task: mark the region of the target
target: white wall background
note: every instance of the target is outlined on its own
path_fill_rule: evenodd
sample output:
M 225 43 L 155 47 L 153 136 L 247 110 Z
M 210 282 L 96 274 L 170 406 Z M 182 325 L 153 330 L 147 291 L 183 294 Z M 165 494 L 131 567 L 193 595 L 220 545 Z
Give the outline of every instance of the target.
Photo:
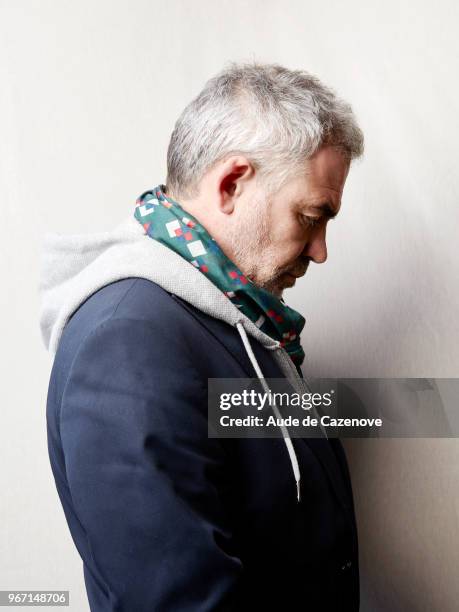
M 45 405 L 50 363 L 39 334 L 37 285 L 41 242 L 44 232 L 98 231 L 111 228 L 132 209 L 137 195 L 165 179 L 165 154 L 172 125 L 183 107 L 227 61 L 253 59 L 306 69 L 316 74 L 352 103 L 366 136 L 366 155 L 350 173 L 339 218 L 329 225 L 329 261 L 311 268 L 303 282 L 286 294 L 289 303 L 307 316 L 304 343 L 308 355 L 304 370 L 309 375 L 340 376 L 453 377 L 459 374 L 458 139 L 459 125 L 458 6 L 455 1 L 417 2 L 352 0 L 331 2 L 254 0 L 185 1 L 121 0 L 0 0 L 0 223 L 2 431 L 0 481 L 0 589 L 70 589 L 73 612 L 87 610 L 81 562 L 70 538 L 51 475 L 46 448 Z M 459 552 L 459 447 L 456 440 L 346 442 L 354 485 L 361 546 L 363 611 L 457 611 Z

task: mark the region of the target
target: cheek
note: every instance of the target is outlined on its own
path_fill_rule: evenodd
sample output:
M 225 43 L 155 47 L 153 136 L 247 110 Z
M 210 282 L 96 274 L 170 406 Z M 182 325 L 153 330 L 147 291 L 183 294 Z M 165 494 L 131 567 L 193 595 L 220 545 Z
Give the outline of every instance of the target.
M 297 260 L 301 255 L 306 245 L 305 232 L 305 228 L 300 226 L 297 220 L 293 220 L 287 225 L 286 223 L 283 227 L 282 237 L 279 243 L 279 248 L 278 255 L 280 259 L 283 259 L 284 263 L 289 264 Z
M 288 256 L 289 263 L 293 263 L 297 261 L 300 257 L 304 249 L 304 241 L 300 241 L 302 242 L 291 243 L 291 248 L 289 250 L 289 258 Z
M 269 249 L 264 249 L 265 253 L 270 252 L 269 258 L 271 262 L 275 262 L 276 267 L 280 269 L 289 267 L 299 258 L 305 247 L 305 229 L 300 223 L 296 215 L 286 213 L 274 222 L 270 218 L 269 229 Z
M 271 261 L 275 263 L 276 268 L 281 270 L 290 268 L 295 262 L 297 262 L 304 248 L 304 242 L 298 242 L 285 238 L 279 244 L 273 245 L 273 249 L 271 257 Z

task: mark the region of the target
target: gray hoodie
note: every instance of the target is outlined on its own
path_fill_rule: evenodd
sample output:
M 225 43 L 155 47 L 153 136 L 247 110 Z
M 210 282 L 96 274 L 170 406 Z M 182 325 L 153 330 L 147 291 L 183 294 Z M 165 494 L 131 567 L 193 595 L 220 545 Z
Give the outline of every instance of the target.
M 129 277 L 138 277 L 150 280 L 209 315 L 222 320 L 237 328 L 246 351 L 263 388 L 268 393 L 268 387 L 251 347 L 248 336 L 252 337 L 273 353 L 274 358 L 286 377 L 299 394 L 309 390 L 304 380 L 299 375 L 290 357 L 280 343 L 263 332 L 228 299 L 219 288 L 195 267 L 175 252 L 147 235 L 142 226 L 132 214 L 110 231 L 88 234 L 46 234 L 43 245 L 39 292 L 41 301 L 40 322 L 41 334 L 46 348 L 55 355 L 65 325 L 77 308 L 92 294 L 107 284 Z M 300 477 L 298 462 L 287 428 L 281 427 L 283 437 L 290 459 L 296 483 L 298 502 Z M 275 416 L 280 417 L 277 407 L 273 406 Z

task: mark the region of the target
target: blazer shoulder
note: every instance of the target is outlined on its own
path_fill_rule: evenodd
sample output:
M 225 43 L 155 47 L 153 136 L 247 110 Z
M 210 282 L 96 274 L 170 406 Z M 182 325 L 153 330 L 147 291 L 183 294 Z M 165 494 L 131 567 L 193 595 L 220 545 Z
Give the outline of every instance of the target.
M 130 277 L 107 284 L 96 291 L 85 300 L 71 316 L 68 320 L 88 328 L 95 327 L 107 320 L 113 318 L 126 318 L 143 320 L 156 321 L 164 314 L 171 315 L 173 309 L 177 304 L 172 295 L 155 282 L 142 278 Z
M 179 324 L 182 319 L 188 319 L 189 315 L 171 294 L 156 283 L 147 279 L 136 277 L 129 277 L 105 285 L 87 297 L 71 315 L 66 324 L 60 340 L 56 358 L 64 353 L 73 354 L 78 348 L 83 340 L 103 324 L 113 319 L 126 319 L 147 322 L 156 327 L 168 324 Z

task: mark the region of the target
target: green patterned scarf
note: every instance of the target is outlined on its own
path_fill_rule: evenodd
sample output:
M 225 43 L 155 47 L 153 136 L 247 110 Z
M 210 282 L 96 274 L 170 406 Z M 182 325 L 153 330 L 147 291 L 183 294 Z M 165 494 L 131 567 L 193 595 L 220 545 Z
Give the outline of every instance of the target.
M 147 235 L 172 249 L 202 272 L 262 331 L 281 343 L 296 365 L 300 366 L 304 359 L 304 353 L 300 341 L 300 334 L 305 324 L 305 319 L 297 312 L 289 307 L 281 300 L 268 291 L 255 285 L 250 279 L 246 278 L 233 262 L 226 256 L 204 227 L 178 203 L 165 194 L 166 186 L 161 184 L 152 190 L 146 191 L 137 199 L 134 216 L 143 226 Z

